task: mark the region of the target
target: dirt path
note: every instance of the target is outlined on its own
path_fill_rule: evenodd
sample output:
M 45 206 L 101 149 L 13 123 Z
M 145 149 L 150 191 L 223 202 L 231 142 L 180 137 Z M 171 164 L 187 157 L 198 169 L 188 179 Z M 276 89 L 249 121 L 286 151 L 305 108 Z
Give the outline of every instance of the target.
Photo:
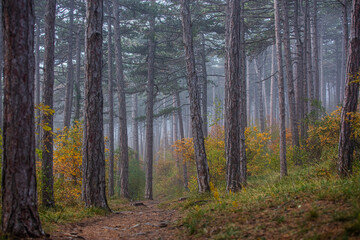
M 178 239 L 180 238 L 178 226 L 176 226 L 176 222 L 180 217 L 178 213 L 174 210 L 170 210 L 162 209 L 158 207 L 159 202 L 155 201 L 144 201 L 142 205 L 134 206 L 132 211 L 124 211 L 112 214 L 107 216 L 91 218 L 77 223 L 68 224 L 60 227 L 56 232 L 51 235 L 51 239 L 57 240 L 72 239 L 100 240 L 115 239 Z

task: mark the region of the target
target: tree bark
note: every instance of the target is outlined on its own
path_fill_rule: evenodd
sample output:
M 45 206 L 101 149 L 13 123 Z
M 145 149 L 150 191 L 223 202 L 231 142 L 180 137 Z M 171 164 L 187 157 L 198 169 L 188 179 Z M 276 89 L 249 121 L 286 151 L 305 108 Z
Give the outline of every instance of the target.
M 258 62 L 254 57 L 254 66 L 258 81 L 256 83 L 257 100 L 259 111 L 258 109 L 259 115 L 260 127 L 260 131 L 263 132 L 265 131 L 265 125 L 264 106 L 263 96 L 262 87 L 263 72 L 262 70 L 258 63 Z
M 194 146 L 195 158 L 197 169 L 198 187 L 199 192 L 206 192 L 210 191 L 209 180 L 209 171 L 205 149 L 204 139 L 200 109 L 199 89 L 198 84 L 198 77 L 196 72 L 195 63 L 195 59 L 193 45 L 193 40 L 191 22 L 190 8 L 188 0 L 181 0 L 181 16 L 183 35 L 183 40 L 185 47 L 186 64 L 187 76 L 187 82 L 189 91 L 191 119 L 192 131 Z
M 277 54 L 278 76 L 279 102 L 280 126 L 280 177 L 283 177 L 287 175 L 286 149 L 286 139 L 285 118 L 285 102 L 284 81 L 282 61 L 282 49 L 281 32 L 281 28 L 280 24 L 281 18 L 280 13 L 279 4 L 281 0 L 274 0 L 275 18 L 275 28 L 276 46 Z
M 54 71 L 55 31 L 56 5 L 56 0 L 47 0 L 46 4 L 45 23 L 45 43 L 44 66 L 44 74 L 43 97 L 43 104 L 53 110 L 54 81 Z M 42 123 L 52 128 L 50 131 L 42 128 L 42 144 L 43 148 L 42 159 L 42 205 L 49 207 L 55 207 L 53 187 L 53 131 L 53 114 L 42 113 Z
M 241 83 L 240 44 L 240 0 L 227 0 L 227 18 L 226 22 L 227 26 L 226 49 L 226 67 L 225 71 L 227 72 L 225 82 L 225 125 L 226 123 L 225 132 L 226 177 L 227 191 L 237 192 L 241 190 L 240 167 L 240 160 L 239 156 L 240 150 L 240 111 L 241 104 L 240 103 L 240 89 Z
M 111 8 L 109 2 L 109 0 L 106 1 L 107 4 L 108 20 L 108 40 L 107 38 L 108 44 L 108 96 L 109 118 L 109 127 L 108 131 L 109 139 L 109 190 L 109 196 L 113 196 L 114 194 L 114 117 L 113 84 L 113 76 L 112 65 L 113 61 L 112 50 L 112 34 L 111 25 L 112 27 L 111 20 L 112 16 L 111 15 Z
M 133 146 L 135 153 L 135 158 L 138 162 L 139 160 L 139 145 L 138 126 L 138 122 L 137 118 L 138 112 L 138 98 L 137 94 L 134 94 L 133 97 L 133 105 L 132 114 L 133 132 Z
M 345 86 L 346 74 L 346 64 L 349 38 L 348 27 L 348 7 L 347 0 L 343 0 L 341 4 L 342 4 L 343 18 L 343 45 L 341 63 L 342 68 L 341 83 L 341 94 L 340 98 L 343 99 L 344 90 Z
M 39 105 L 40 103 L 40 22 L 37 18 L 35 21 L 35 35 L 36 33 L 35 40 L 35 103 L 35 107 Z M 36 118 L 35 125 L 35 129 L 36 133 L 35 138 L 35 148 L 37 149 L 41 149 L 41 127 L 40 125 L 41 117 L 40 115 L 41 113 L 39 109 L 35 109 L 35 120 Z M 41 160 L 37 155 L 36 156 L 36 160 Z
M 34 52 L 34 21 L 35 19 L 33 11 L 34 7 L 32 0 L 2 0 L 3 9 L 4 37 L 4 79 L 5 84 L 4 115 L 4 135 L 3 139 L 4 147 L 2 173 L 2 232 L 8 234 L 21 238 L 30 237 L 40 237 L 44 235 L 41 226 L 38 210 L 36 185 L 35 145 L 34 110 L 34 69 L 35 65 Z
M 288 1 L 284 0 L 281 0 L 282 10 L 283 21 L 284 33 L 283 37 L 284 41 L 284 53 L 286 69 L 287 88 L 288 92 L 287 97 L 288 95 L 289 112 L 290 120 L 290 124 L 292 136 L 292 143 L 293 147 L 299 147 L 299 140 L 298 125 L 296 113 L 296 106 L 294 86 L 293 79 L 293 69 L 291 56 L 290 35 L 290 31 L 288 13 Z
M 86 60 L 85 71 L 86 75 L 85 80 L 85 100 L 84 141 L 83 164 L 84 187 L 83 191 L 84 195 L 85 207 L 97 207 L 110 210 L 107 203 L 106 194 L 105 171 L 104 141 L 103 124 L 103 107 L 102 82 L 102 48 L 103 4 L 103 0 L 87 0 L 86 11 Z
M 2 80 L 3 82 L 4 58 L 4 36 L 3 27 L 4 29 L 2 18 L 3 20 L 3 8 L 2 1 L 0 1 L 0 129 L 3 130 L 3 84 Z
M 74 4 L 74 0 L 70 0 L 69 19 L 69 28 L 68 43 L 67 64 L 67 76 L 65 94 L 64 115 L 64 127 L 70 128 L 71 116 L 72 105 L 73 91 L 73 87 L 74 83 L 73 76 L 73 65 L 72 61 L 73 51 L 73 16 Z
M 352 137 L 353 129 L 352 122 L 355 118 L 352 114 L 356 112 L 357 108 L 359 94 L 359 90 L 360 64 L 360 0 L 353 0 L 353 4 L 351 20 L 351 37 L 349 45 L 347 64 L 347 74 L 343 106 L 341 114 L 341 121 L 339 143 L 338 164 L 337 169 L 339 175 L 343 177 L 352 174 L 352 169 L 353 161 L 354 141 Z
M 240 0 L 240 47 L 240 105 L 239 117 L 240 121 L 240 182 L 244 187 L 247 183 L 247 168 L 246 153 L 245 134 L 245 130 L 247 126 L 247 113 L 246 109 L 247 105 L 247 91 L 246 74 L 247 76 L 246 67 L 246 54 L 245 43 L 246 45 L 245 38 L 245 21 L 244 6 L 245 0 Z
M 276 120 L 275 119 L 275 110 L 276 108 L 275 103 L 276 105 L 275 96 L 275 84 L 276 78 L 275 74 L 276 62 L 276 48 L 274 44 L 272 47 L 272 51 L 271 70 L 271 74 L 270 93 L 270 131 L 273 132 L 275 127 Z
M 313 11 L 313 41 L 314 61 L 314 99 L 318 101 L 320 101 L 320 84 L 319 65 L 319 41 L 318 22 L 318 0 L 314 0 L 313 3 L 314 4 Z
M 146 114 L 146 155 L 145 160 L 146 170 L 145 199 L 153 200 L 153 188 L 152 190 L 153 172 L 153 121 L 154 115 L 153 111 L 154 105 L 154 88 L 155 72 L 154 74 L 155 66 L 155 16 L 151 15 L 149 19 L 150 31 L 150 36 L 148 40 L 148 56 L 147 89 Z M 155 0 L 152 0 L 152 4 L 155 4 Z
M 120 195 L 125 198 L 129 198 L 128 183 L 128 160 L 129 162 L 128 153 L 128 145 L 127 122 L 126 106 L 125 87 L 125 83 L 123 66 L 122 55 L 122 50 L 120 29 L 119 22 L 119 9 L 118 5 L 117 0 L 113 1 L 114 17 L 114 27 L 115 41 L 116 71 L 117 85 L 117 89 L 119 104 L 119 128 L 120 150 L 119 167 L 118 171 L 120 175 L 120 183 L 118 180 L 117 186 L 120 190 Z
M 75 104 L 74 117 L 74 121 L 79 121 L 80 119 L 80 111 L 81 105 L 80 107 L 81 97 L 81 92 L 80 88 L 81 78 L 81 46 L 80 39 L 81 33 L 81 29 L 78 25 L 78 30 L 76 36 L 76 80 L 74 85 L 75 95 Z
M 176 101 L 177 111 L 179 123 L 179 127 L 180 137 L 182 141 L 185 137 L 183 120 L 182 115 L 181 105 L 180 96 L 179 92 L 176 92 Z M 185 190 L 188 191 L 188 181 L 187 166 L 186 159 L 182 159 L 183 175 L 183 185 Z
M 200 52 L 201 58 L 202 78 L 202 96 L 201 100 L 202 104 L 202 113 L 203 125 L 203 129 L 204 137 L 207 137 L 208 135 L 208 124 L 207 113 L 208 115 L 207 108 L 207 78 L 206 59 L 206 43 L 205 36 L 202 32 L 201 37 L 201 54 Z

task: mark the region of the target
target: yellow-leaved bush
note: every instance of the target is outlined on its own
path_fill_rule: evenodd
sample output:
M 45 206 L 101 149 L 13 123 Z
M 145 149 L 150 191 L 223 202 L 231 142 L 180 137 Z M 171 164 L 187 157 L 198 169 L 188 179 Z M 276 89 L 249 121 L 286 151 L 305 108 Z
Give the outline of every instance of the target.
M 57 129 L 57 132 L 54 137 L 54 188 L 55 200 L 62 202 L 66 204 L 71 204 L 79 200 L 81 195 L 82 175 L 82 171 L 81 167 L 82 163 L 82 145 L 83 131 L 82 124 L 76 120 L 75 123 L 69 128 L 65 128 L 62 130 Z

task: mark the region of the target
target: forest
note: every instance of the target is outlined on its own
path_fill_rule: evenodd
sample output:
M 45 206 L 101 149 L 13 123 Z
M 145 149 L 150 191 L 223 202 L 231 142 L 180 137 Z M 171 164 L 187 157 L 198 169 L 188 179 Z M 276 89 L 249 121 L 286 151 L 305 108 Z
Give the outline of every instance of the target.
M 1 219 L 0 239 L 310 239 L 360 239 L 360 116 L 358 104 L 360 77 L 360 0 L 60 0 L 0 0 L 0 95 Z

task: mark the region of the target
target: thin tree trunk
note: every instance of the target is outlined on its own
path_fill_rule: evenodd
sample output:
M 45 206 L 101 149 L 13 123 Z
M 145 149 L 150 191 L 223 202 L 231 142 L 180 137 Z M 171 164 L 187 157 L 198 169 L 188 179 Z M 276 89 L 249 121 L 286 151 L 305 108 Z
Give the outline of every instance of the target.
M 73 76 L 73 65 L 72 61 L 73 49 L 73 16 L 74 4 L 74 0 L 70 0 L 69 21 L 69 28 L 68 43 L 67 64 L 67 76 L 65 94 L 64 115 L 64 127 L 70 128 L 71 116 L 72 103 L 73 93 L 73 87 L 74 83 Z
M 310 98 L 308 89 L 309 87 L 308 82 L 309 84 L 309 77 L 308 70 L 310 64 L 311 66 L 311 55 L 309 55 L 308 47 L 309 48 L 310 47 L 309 40 L 310 36 L 309 35 L 309 25 L 307 19 L 308 17 L 309 19 L 308 10 L 308 1 L 310 0 L 304 0 L 305 2 L 305 8 L 302 14 L 304 17 L 303 23 L 304 25 L 304 37 L 303 58 L 303 71 L 302 92 L 302 98 L 304 102 L 303 111 L 303 119 L 304 119 L 308 116 L 309 110 L 309 103 Z M 301 129 L 301 134 L 302 140 L 308 139 L 307 138 L 307 132 L 308 128 L 307 121 L 302 120 Z M 310 58 L 310 63 L 309 61 Z
M 111 8 L 109 2 L 109 0 L 106 1 L 107 4 L 108 16 L 108 37 L 107 42 L 108 40 L 108 95 L 109 117 L 109 133 L 108 131 L 109 139 L 109 196 L 113 196 L 114 194 L 114 119 L 113 86 L 113 76 L 112 65 L 113 61 L 112 52 L 112 36 L 111 25 L 112 27 L 111 18 Z
M 36 33 L 35 40 L 35 102 L 35 106 L 38 106 L 40 103 L 40 21 L 36 19 L 35 24 L 36 28 L 35 35 Z M 36 149 L 41 149 L 41 125 L 40 127 L 41 116 L 40 118 L 41 113 L 39 109 L 35 109 L 35 117 L 36 121 L 35 126 L 36 131 L 35 140 L 36 138 L 35 145 Z M 36 160 L 40 160 L 37 154 L 36 155 Z
M 201 54 L 200 52 L 201 58 L 202 78 L 202 96 L 201 100 L 202 104 L 202 113 L 203 125 L 203 129 L 204 137 L 207 137 L 208 135 L 208 124 L 207 113 L 208 115 L 207 108 L 207 78 L 206 59 L 206 47 L 205 38 L 204 34 L 201 34 L 201 42 L 202 40 L 201 47 Z
M 41 226 L 38 210 L 36 184 L 35 147 L 34 108 L 34 69 L 35 65 L 34 52 L 34 22 L 35 18 L 33 13 L 34 5 L 32 0 L 2 0 L 3 14 L 2 20 L 4 24 L 4 66 L 5 93 L 4 106 L 4 136 L 3 140 L 4 146 L 2 173 L 2 232 L 19 238 L 32 237 L 40 237 L 44 235 Z
M 341 100 L 340 98 L 341 94 L 340 95 L 341 88 L 341 84 L 342 74 L 341 69 L 342 71 L 341 60 L 341 52 L 340 54 L 341 44 L 340 39 L 338 36 L 335 41 L 336 49 L 336 53 L 335 51 L 336 57 L 336 82 L 335 105 L 334 107 L 339 104 Z
M 276 48 L 274 44 L 272 47 L 271 73 L 270 93 L 270 129 L 272 133 L 275 127 L 275 107 L 276 109 L 275 103 L 276 105 L 275 96 L 275 83 L 276 79 L 275 75 L 276 59 Z
M 75 102 L 74 119 L 75 121 L 79 121 L 80 119 L 80 111 L 81 105 L 80 107 L 81 97 L 80 83 L 81 81 L 81 46 L 80 39 L 81 29 L 78 25 L 78 30 L 76 36 L 76 80 L 74 85 L 75 95 Z
M 342 68 L 341 83 L 341 91 L 340 98 L 343 99 L 345 85 L 346 75 L 346 65 L 348 46 L 349 37 L 348 28 L 348 15 L 347 13 L 348 9 L 348 5 L 346 0 L 343 0 L 341 4 L 342 4 L 343 18 L 343 45 L 341 63 Z
M 183 121 L 182 114 L 181 105 L 180 96 L 179 92 L 176 92 L 176 101 L 177 111 L 179 123 L 179 127 L 180 137 L 182 141 L 185 138 Z M 185 190 L 188 191 L 188 181 L 187 166 L 186 159 L 182 159 L 183 175 L 183 185 Z
M 314 6 L 313 11 L 313 42 L 314 50 L 313 48 L 314 54 L 314 99 L 318 101 L 320 100 L 320 84 L 319 65 L 319 41 L 318 22 L 318 0 L 314 0 L 313 2 Z
M 54 79 L 54 60 L 55 27 L 56 5 L 56 0 L 47 0 L 45 18 L 45 43 L 44 66 L 44 74 L 43 97 L 43 104 L 53 110 Z M 42 205 L 49 207 L 55 207 L 53 185 L 53 134 L 52 130 L 53 126 L 53 114 L 43 113 L 42 116 L 42 123 L 50 127 L 51 130 L 42 129 L 42 144 L 43 148 L 42 159 L 42 184 L 43 188 L 42 193 Z
M 151 15 L 149 19 L 150 31 L 150 36 L 148 40 L 148 62 L 147 85 L 147 89 L 146 112 L 146 155 L 145 159 L 146 171 L 145 198 L 148 199 L 153 200 L 153 187 L 152 183 L 153 179 L 153 122 L 154 95 L 155 65 L 155 16 Z M 155 0 L 152 0 L 152 4 L 155 4 Z
M 138 126 L 138 119 L 137 121 L 138 113 L 138 98 L 137 94 L 134 94 L 133 97 L 133 102 L 132 106 L 133 106 L 132 110 L 132 114 L 133 132 L 133 146 L 135 153 L 135 158 L 138 162 L 139 160 L 139 145 Z
M 341 121 L 339 142 L 338 165 L 337 167 L 339 175 L 343 177 L 352 173 L 353 157 L 354 146 L 355 144 L 352 138 L 353 129 L 352 122 L 354 118 L 352 114 L 356 112 L 357 108 L 359 93 L 359 84 L 358 80 L 360 75 L 359 68 L 360 70 L 360 0 L 353 0 L 353 7 L 351 19 L 352 19 L 351 26 L 351 37 L 348 54 L 347 65 L 347 74 L 343 106 L 341 114 Z
M 292 145 L 295 147 L 299 147 L 299 140 L 298 125 L 296 113 L 296 107 L 295 94 L 293 80 L 293 69 L 291 56 L 290 35 L 290 31 L 288 13 L 288 1 L 284 0 L 281 0 L 282 10 L 284 33 L 283 40 L 284 38 L 284 53 L 286 69 L 287 88 L 288 92 L 287 96 L 288 96 L 289 113 L 290 119 L 290 124 L 292 136 Z
M 240 125 L 240 181 L 243 187 L 247 184 L 247 169 L 245 135 L 245 130 L 247 126 L 247 113 L 246 109 L 247 105 L 247 90 L 246 75 L 247 77 L 246 67 L 245 34 L 245 22 L 244 5 L 245 1 L 241 0 L 240 3 L 241 4 L 240 8 L 240 109 L 239 113 Z
M 281 22 L 280 11 L 279 0 L 274 0 L 275 18 L 275 27 L 276 47 L 277 53 L 278 75 L 279 101 L 280 119 L 280 177 L 283 177 L 287 175 L 286 149 L 286 139 L 285 118 L 285 102 L 284 81 L 282 61 L 282 48 L 281 35 L 281 31 L 280 20 Z
M 211 190 L 209 185 L 210 181 L 209 175 L 209 171 L 205 149 L 204 137 L 202 129 L 202 125 L 203 125 L 200 112 L 200 103 L 199 94 L 198 79 L 195 67 L 195 59 L 193 47 L 193 42 L 191 22 L 190 8 L 188 0 L 181 0 L 181 16 L 183 32 L 183 40 L 185 47 L 187 78 L 190 100 L 191 121 L 194 146 L 195 158 L 197 169 L 197 173 L 199 192 L 206 192 Z
M 314 84 L 312 60 L 313 56 L 311 44 L 311 35 L 310 14 L 310 0 L 305 0 L 305 12 L 306 30 L 307 38 L 306 36 L 307 46 L 307 55 L 306 53 L 307 59 L 306 57 L 307 64 L 306 69 L 307 67 L 307 78 L 308 94 L 309 104 L 308 102 L 309 110 L 311 113 L 314 109 L 313 103 L 314 97 Z
M 262 86 L 263 72 L 261 68 L 258 64 L 258 62 L 254 57 L 254 66 L 257 77 L 257 79 L 258 79 L 256 83 L 257 101 L 259 110 L 260 130 L 262 132 L 266 131 L 265 130 L 265 125 L 264 106 L 263 95 L 262 90 Z
M 295 61 L 296 65 L 295 76 L 295 92 L 296 106 L 297 118 L 300 122 L 300 133 L 302 140 L 306 134 L 305 133 L 305 122 L 303 121 L 304 117 L 304 93 L 303 86 L 305 81 L 304 76 L 305 78 L 304 71 L 304 45 L 301 39 L 300 33 L 299 18 L 299 0 L 295 0 L 294 19 L 294 29 L 296 44 L 296 56 Z
M 113 1 L 114 19 L 115 49 L 116 67 L 117 89 L 119 105 L 119 125 L 120 155 L 118 167 L 119 176 L 120 178 L 116 186 L 120 189 L 120 195 L 125 198 L 129 198 L 128 183 L 128 160 L 129 162 L 128 153 L 128 140 L 127 127 L 126 108 L 125 85 L 122 57 L 122 50 L 120 29 L 119 22 L 119 9 L 118 5 L 117 0 Z
M 85 79 L 85 103 L 84 138 L 83 165 L 84 187 L 83 191 L 84 195 L 85 207 L 97 207 L 110 210 L 107 203 L 106 194 L 104 142 L 103 123 L 103 107 L 102 82 L 102 43 L 103 39 L 102 35 L 103 17 L 103 0 L 87 0 L 86 13 L 86 62 L 85 71 L 86 75 Z

